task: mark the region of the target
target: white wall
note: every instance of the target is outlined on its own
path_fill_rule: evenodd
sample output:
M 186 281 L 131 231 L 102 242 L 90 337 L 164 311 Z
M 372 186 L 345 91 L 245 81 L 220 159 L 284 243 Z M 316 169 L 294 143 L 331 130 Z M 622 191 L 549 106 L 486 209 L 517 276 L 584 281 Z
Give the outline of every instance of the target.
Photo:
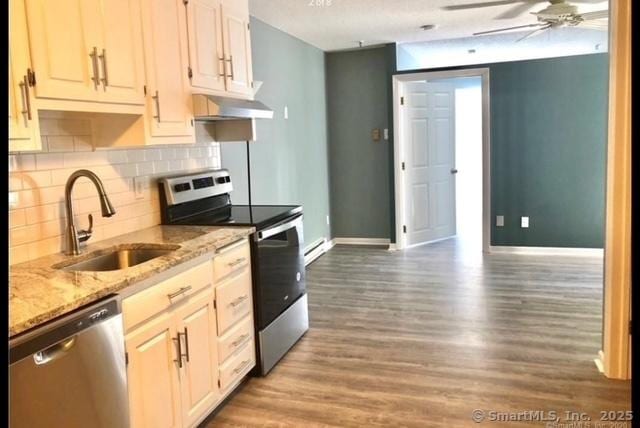
M 40 119 L 43 152 L 9 155 L 9 263 L 13 264 L 64 251 L 65 224 L 64 187 L 68 177 L 73 171 L 83 168 L 93 171 L 100 177 L 116 212 L 113 217 L 103 218 L 100 214 L 100 207 L 95 188 L 87 178 L 81 178 L 77 181 L 73 191 L 76 225 L 82 229 L 88 226 L 87 214 L 92 213 L 94 220 L 94 231 L 89 243 L 160 224 L 159 200 L 155 177 L 192 169 L 220 166 L 219 145 L 213 142 L 190 145 L 161 146 L 130 149 L 94 149 L 90 119 Z M 134 176 L 145 184 L 142 198 L 137 199 L 133 187 Z

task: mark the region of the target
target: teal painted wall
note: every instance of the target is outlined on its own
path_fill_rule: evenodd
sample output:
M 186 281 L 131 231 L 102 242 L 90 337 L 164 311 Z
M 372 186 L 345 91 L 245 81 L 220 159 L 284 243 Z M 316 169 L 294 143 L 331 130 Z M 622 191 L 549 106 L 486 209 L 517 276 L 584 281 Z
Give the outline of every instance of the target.
M 264 82 L 255 97 L 274 110 L 273 120 L 257 120 L 257 141 L 250 145 L 251 163 L 252 203 L 257 204 L 301 204 L 304 210 L 305 246 L 318 239 L 331 236 L 326 218 L 329 213 L 328 154 L 325 84 L 325 57 L 322 51 L 251 17 L 251 37 L 254 80 Z M 222 166 L 229 169 L 234 183 L 233 202 L 237 204 L 247 203 L 246 160 L 245 144 L 223 142 L 221 146 Z M 284 119 L 284 106 L 288 106 L 288 119 Z
M 390 238 L 390 213 L 392 209 L 390 199 L 389 150 L 390 142 L 383 139 L 374 142 L 371 135 L 374 128 L 384 129 L 389 127 L 389 112 L 390 106 L 387 88 L 388 79 L 386 49 L 382 47 L 353 51 L 330 53 L 326 54 L 327 95 L 330 165 L 331 228 L 333 237 Z
M 605 166 L 608 93 L 608 54 L 589 55 L 495 64 L 490 66 L 491 146 L 491 177 L 492 215 L 505 215 L 505 227 L 496 227 L 493 220 L 491 241 L 493 245 L 570 247 L 602 248 L 604 236 Z M 520 216 L 530 216 L 530 225 L 527 230 L 520 227 Z

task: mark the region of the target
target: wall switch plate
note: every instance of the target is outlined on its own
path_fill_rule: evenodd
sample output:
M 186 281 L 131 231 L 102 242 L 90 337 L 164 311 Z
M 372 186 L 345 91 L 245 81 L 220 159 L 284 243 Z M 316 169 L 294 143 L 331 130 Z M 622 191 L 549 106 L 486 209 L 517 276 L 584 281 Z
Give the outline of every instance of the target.
M 285 106 L 284 109 L 284 119 L 288 119 L 288 106 Z
M 500 215 L 496 216 L 496 226 L 499 227 L 503 227 L 504 225 L 504 217 L 503 215 Z
M 376 128 L 372 130 L 372 137 L 373 141 L 379 141 L 380 139 L 380 129 L 378 128 Z
M 17 208 L 19 204 L 19 197 L 18 192 L 9 192 L 8 197 L 9 195 L 9 208 Z
M 328 226 L 330 223 L 330 217 L 328 214 L 326 217 L 326 222 Z
M 523 216 L 521 218 L 521 228 L 528 228 L 529 226 L 529 217 Z
M 388 140 L 389 138 L 388 132 L 388 128 L 384 128 L 383 132 L 383 136 L 384 140 Z
M 140 199 L 144 198 L 144 185 L 143 180 L 139 177 L 134 177 L 133 180 L 135 197 L 136 199 Z

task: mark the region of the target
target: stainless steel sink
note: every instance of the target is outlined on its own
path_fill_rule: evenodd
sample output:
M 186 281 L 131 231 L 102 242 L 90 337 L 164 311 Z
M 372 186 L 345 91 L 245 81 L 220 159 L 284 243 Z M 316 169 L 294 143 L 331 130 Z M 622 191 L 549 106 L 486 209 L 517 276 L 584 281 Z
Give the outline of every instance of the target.
M 113 271 L 125 269 L 171 253 L 181 247 L 177 245 L 152 245 L 144 246 L 138 245 L 124 245 L 94 252 L 82 257 L 80 261 L 55 265 L 54 268 L 70 271 Z

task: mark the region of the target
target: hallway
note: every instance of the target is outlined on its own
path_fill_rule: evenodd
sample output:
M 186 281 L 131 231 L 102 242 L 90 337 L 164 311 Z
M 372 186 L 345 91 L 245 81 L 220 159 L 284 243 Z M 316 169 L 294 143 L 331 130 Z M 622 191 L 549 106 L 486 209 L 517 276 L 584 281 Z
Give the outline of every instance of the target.
M 308 333 L 266 378 L 250 380 L 218 414 L 210 426 L 402 426 L 428 427 L 493 426 L 492 422 L 476 425 L 470 417 L 474 409 L 517 412 L 538 410 L 555 411 L 562 419 L 565 411 L 588 412 L 594 421 L 600 420 L 600 410 L 630 410 L 630 382 L 609 380 L 599 374 L 593 361 L 601 345 L 602 261 L 595 258 L 544 256 L 487 255 L 465 251 L 455 239 L 400 252 L 338 245 L 308 267 L 310 326 Z M 527 426 L 527 422 L 520 423 L 505 426 Z M 533 426 L 542 426 L 540 422 L 528 422 Z

